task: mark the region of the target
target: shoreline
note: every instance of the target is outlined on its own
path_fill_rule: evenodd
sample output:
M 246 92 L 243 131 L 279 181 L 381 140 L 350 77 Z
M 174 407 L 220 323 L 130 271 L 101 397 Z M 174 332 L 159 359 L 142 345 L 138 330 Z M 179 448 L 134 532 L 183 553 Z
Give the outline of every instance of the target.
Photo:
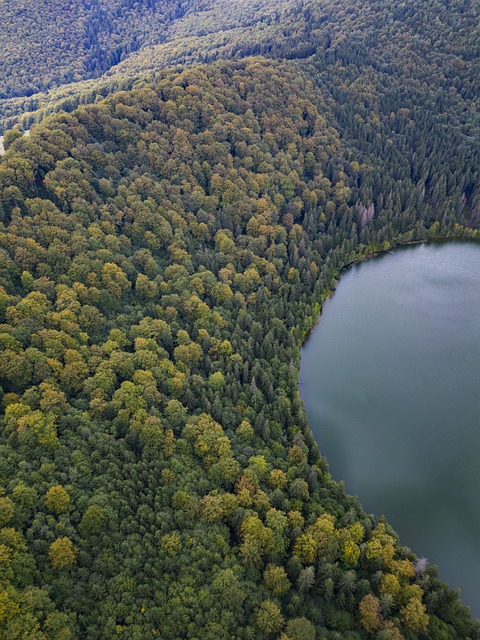
M 317 326 L 320 321 L 323 311 L 324 305 L 334 294 L 342 273 L 355 265 L 384 254 L 393 253 L 398 249 L 424 244 L 438 244 L 454 242 L 471 242 L 480 243 L 480 238 L 468 237 L 462 237 L 442 236 L 440 237 L 428 238 L 395 243 L 387 249 L 383 249 L 373 250 L 365 254 L 358 255 L 357 257 L 341 266 L 335 279 L 334 287 L 329 288 L 327 295 L 317 303 L 320 305 L 318 316 L 312 326 L 307 330 L 302 338 L 300 346 L 300 361 L 301 359 L 301 351 L 313 331 Z
M 337 431 L 340 435 L 339 441 L 342 445 L 348 443 L 348 438 L 342 430 L 338 430 L 337 420 L 343 420 L 343 413 L 341 419 L 338 414 L 333 409 L 332 411 L 328 399 L 325 403 L 326 398 L 334 398 L 327 392 L 326 396 L 322 398 L 322 402 L 318 403 L 316 394 L 319 387 L 320 383 L 315 381 L 314 374 L 318 366 L 318 370 L 322 369 L 322 387 L 326 387 L 331 390 L 328 386 L 328 377 L 326 380 L 325 368 L 331 371 L 337 362 L 341 362 L 343 368 L 340 372 L 349 370 L 351 365 L 348 360 L 349 348 L 346 349 L 346 354 L 340 355 L 337 349 L 330 350 L 328 346 L 330 342 L 329 338 L 323 340 L 323 346 L 326 350 L 321 348 L 321 343 L 316 341 L 320 334 L 316 334 L 313 341 L 302 345 L 311 350 L 302 352 L 302 365 L 306 368 L 299 370 L 299 392 L 305 411 L 308 401 L 310 411 L 307 415 L 307 420 L 312 436 L 323 459 L 330 461 L 329 453 L 336 452 L 335 446 L 330 449 L 328 454 L 324 448 L 328 443 L 330 447 L 334 441 L 330 436 L 326 437 L 327 430 L 326 425 L 329 424 L 330 431 Z M 450 271 L 451 271 L 449 261 L 452 260 L 452 269 L 455 273 L 457 261 L 455 257 L 458 251 L 458 256 L 468 255 L 468 259 L 464 260 L 462 268 L 465 270 L 466 275 L 470 276 L 470 273 L 478 273 L 478 265 L 475 257 L 478 253 L 478 239 L 474 238 L 457 238 L 445 237 L 405 243 L 396 246 L 400 249 L 404 246 L 429 245 L 418 249 L 416 252 L 403 251 L 399 253 L 395 262 L 386 260 L 377 262 L 377 266 L 371 264 L 368 268 L 370 274 L 378 269 L 389 271 L 395 271 L 397 274 L 397 281 L 401 283 L 403 280 L 410 281 L 410 272 L 403 272 L 407 264 L 416 263 L 417 259 L 422 264 L 423 256 L 427 256 L 427 258 L 433 266 L 437 268 L 437 274 L 440 270 L 442 281 L 448 282 Z M 360 286 L 360 278 L 359 274 L 364 272 L 354 269 L 347 279 L 349 281 L 345 283 L 345 291 L 342 287 L 340 294 L 344 302 L 349 296 L 345 297 L 346 290 L 350 287 L 348 291 L 353 300 L 358 295 L 362 300 L 364 292 Z M 358 485 L 354 488 L 347 485 L 345 488 L 346 493 L 355 497 L 362 506 L 363 510 L 367 513 L 374 509 L 372 515 L 376 518 L 381 517 L 380 514 L 385 513 L 386 506 L 371 506 L 364 508 L 363 499 L 367 499 L 360 490 Z M 385 301 L 385 296 L 390 288 L 388 277 L 386 281 L 383 277 L 377 277 L 376 284 L 380 287 L 384 287 L 384 291 L 382 297 Z M 334 476 L 333 469 L 328 469 L 331 476 L 336 482 L 340 482 L 340 478 L 347 479 L 344 472 L 338 473 L 337 468 Z M 341 372 L 339 376 L 335 377 L 335 382 L 330 386 L 336 389 L 340 389 L 344 377 Z M 356 305 L 351 303 L 349 307 L 344 307 L 342 313 L 344 317 L 349 317 L 351 311 L 355 311 Z M 433 565 L 442 567 L 441 556 L 437 556 L 433 561 Z M 422 291 L 421 287 L 415 286 L 414 295 L 422 297 Z M 430 272 L 423 267 L 417 271 L 420 277 Z M 322 354 L 323 366 L 315 365 L 316 360 L 320 361 L 320 354 Z M 441 581 L 447 580 L 449 584 L 453 578 L 442 575 Z M 315 405 L 315 401 L 323 408 L 316 414 Z M 428 285 L 429 281 L 422 278 L 418 281 L 417 285 L 422 283 Z M 335 310 L 331 307 L 327 311 L 327 316 Z M 330 321 L 330 331 L 329 336 L 331 339 L 332 333 L 332 323 Z M 330 417 L 335 415 L 335 420 L 330 425 Z M 391 300 L 392 304 L 399 299 L 395 296 Z M 344 342 L 341 336 L 339 340 L 339 346 Z M 407 543 L 416 551 L 416 545 Z M 400 535 L 400 540 L 407 540 L 407 538 Z M 387 520 L 392 524 L 390 513 Z M 360 413 L 355 416 L 355 411 L 349 415 L 357 417 Z M 384 320 L 387 316 L 380 316 L 379 319 Z M 397 532 L 398 521 L 394 526 Z M 459 257 L 459 264 L 462 264 L 462 259 Z M 356 457 L 357 453 L 352 453 L 352 457 Z M 339 319 L 338 308 L 337 309 L 337 320 Z M 448 299 L 448 296 L 442 296 L 443 299 Z M 352 406 L 358 408 L 359 405 L 353 404 Z M 444 254 L 447 258 L 446 262 L 443 258 Z M 386 310 L 391 306 L 387 303 Z M 335 397 L 334 401 L 337 402 L 339 398 Z M 385 252 L 375 252 L 378 255 Z M 364 335 L 362 330 L 360 330 L 360 335 Z M 375 312 L 377 311 L 372 311 L 372 319 Z M 422 553 L 430 554 L 424 550 Z M 358 258 L 355 262 L 361 262 Z M 320 322 L 320 315 L 317 321 Z M 417 385 L 417 389 L 422 387 Z M 363 317 L 363 311 L 360 315 Z M 401 356 L 401 350 L 398 355 Z M 374 305 L 373 309 L 377 310 Z M 408 331 L 409 336 L 412 334 Z M 333 329 L 335 331 L 335 323 Z M 325 411 L 324 415 L 321 411 Z M 478 619 L 478 615 L 474 616 Z

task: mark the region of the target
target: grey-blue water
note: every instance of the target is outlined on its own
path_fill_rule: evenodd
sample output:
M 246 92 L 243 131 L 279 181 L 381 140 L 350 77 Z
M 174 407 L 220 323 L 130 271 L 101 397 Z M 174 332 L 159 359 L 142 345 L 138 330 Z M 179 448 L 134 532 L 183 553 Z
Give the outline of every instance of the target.
M 358 496 L 367 513 L 384 514 L 400 535 L 402 543 L 439 566 L 440 578 L 461 589 L 463 602 L 470 606 L 473 614 L 480 618 L 480 243 L 447 243 L 404 248 L 352 267 L 342 275 L 334 296 L 325 304 L 322 317 L 303 348 L 300 375 L 300 391 L 312 429 L 322 454 L 327 456 L 333 478 L 345 481 L 347 492 Z

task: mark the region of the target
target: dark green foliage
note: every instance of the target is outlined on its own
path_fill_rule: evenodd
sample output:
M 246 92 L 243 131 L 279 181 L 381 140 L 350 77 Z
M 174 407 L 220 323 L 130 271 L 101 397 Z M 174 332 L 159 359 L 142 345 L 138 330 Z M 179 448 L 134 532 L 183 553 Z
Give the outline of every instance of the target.
M 470 137 L 478 135 L 478 107 L 476 99 L 479 94 L 478 40 L 479 6 L 475 1 L 423 0 L 418 4 L 395 1 L 387 4 L 374 0 L 274 0 L 259 0 L 255 3 L 222 1 L 146 2 L 132 3 L 125 1 L 87 3 L 72 17 L 72 5 L 49 0 L 54 6 L 50 12 L 42 10 L 42 18 L 49 26 L 47 35 L 37 28 L 29 30 L 22 40 L 22 66 L 17 67 L 18 25 L 14 13 L 0 27 L 6 31 L 4 53 L 10 67 L 4 82 L 18 69 L 22 76 L 14 78 L 16 94 L 23 97 L 0 99 L 0 129 L 11 127 L 22 113 L 21 129 L 28 128 L 50 111 L 60 108 L 68 111 L 119 89 L 130 89 L 136 78 L 151 77 L 163 67 L 258 55 L 291 60 L 315 60 L 330 73 L 335 68 L 343 78 L 334 84 L 336 101 L 353 90 L 363 108 L 376 113 L 379 106 L 388 116 L 399 108 L 411 108 L 402 103 L 405 91 L 415 91 L 415 105 L 425 107 L 424 116 L 431 110 L 454 115 L 449 124 Z M 378 99 L 377 91 L 384 82 L 395 84 L 392 105 Z M 58 45 L 49 52 L 49 43 L 68 29 L 72 49 L 66 52 Z M 48 67 L 32 89 L 32 82 L 45 55 L 48 50 Z M 109 73 L 99 81 L 80 81 L 107 69 Z M 75 81 L 66 85 L 72 66 L 77 75 Z M 11 0 L 6 6 L 18 9 L 24 2 Z M 30 94 L 50 86 L 56 87 L 46 93 Z M 32 58 L 33 65 L 25 63 L 25 50 Z M 447 129 L 446 119 L 439 123 L 443 131 Z M 89 34 L 83 39 L 82 31 L 87 25 Z M 402 119 L 396 119 L 395 127 L 402 126 Z M 360 78 L 352 85 L 354 75 L 360 73 Z M 23 14 L 23 20 L 28 21 L 30 12 Z M 55 15 L 55 26 L 47 23 Z M 30 89 L 25 98 L 25 81 Z M 91 18 L 101 13 L 101 21 Z M 369 137 L 374 136 L 374 126 L 369 131 Z
M 163 41 L 169 25 L 184 15 L 193 3 L 186 0 L 167 1 L 155 0 L 95 0 L 91 2 L 84 0 L 51 0 L 40 4 L 24 0 L 9 0 L 2 3 L 2 19 L 0 23 L 0 40 L 2 44 L 0 55 L 0 99 L 21 96 L 29 96 L 49 88 L 99 75 L 142 46 Z
M 245 639 L 250 638 L 479 638 L 466 608 L 430 569 L 415 574 L 415 556 L 400 546 L 388 524 L 374 521 L 330 476 L 309 430 L 297 387 L 299 348 L 344 265 L 397 243 L 445 237 L 478 238 L 478 151 L 472 109 L 456 110 L 469 97 L 446 89 L 445 81 L 423 76 L 424 62 L 418 60 L 418 83 L 406 81 L 412 38 L 394 48 L 400 23 L 420 32 L 421 12 L 402 7 L 372 14 L 374 3 L 348 11 L 336 2 L 339 18 L 320 20 L 326 10 L 305 2 L 302 11 L 284 15 L 284 35 L 269 52 L 290 59 L 283 62 L 254 58 L 159 73 L 154 82 L 141 82 L 94 105 L 50 117 L 21 139 L 9 133 L 9 149 L 0 164 L 0 379 L 2 394 L 0 449 L 0 637 L 77 638 Z M 454 50 L 469 69 L 467 37 Z M 344 38 L 346 28 L 374 46 Z M 437 47 L 432 66 L 441 60 L 447 44 Z M 274 26 L 279 18 L 272 14 L 265 24 Z M 450 25 L 462 19 L 453 10 Z

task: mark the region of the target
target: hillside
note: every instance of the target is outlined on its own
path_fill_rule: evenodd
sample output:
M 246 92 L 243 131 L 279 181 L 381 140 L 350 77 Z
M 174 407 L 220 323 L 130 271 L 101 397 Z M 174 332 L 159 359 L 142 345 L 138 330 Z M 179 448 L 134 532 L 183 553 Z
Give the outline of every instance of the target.
M 134 51 L 148 44 L 162 42 L 169 25 L 185 14 L 193 3 L 186 0 L 165 1 L 143 0 L 136 2 L 129 0 L 81 0 L 61 2 L 54 0 L 39 4 L 24 0 L 11 0 L 2 3 L 2 19 L 0 23 L 0 39 L 2 46 L 0 53 L 0 99 L 23 96 L 28 96 L 51 87 L 100 75 Z
M 119 89 L 130 89 L 136 78 L 154 74 L 160 69 L 172 66 L 257 55 L 283 59 L 308 59 L 314 54 L 328 64 L 343 67 L 343 61 L 392 76 L 396 75 L 408 91 L 413 80 L 423 92 L 428 88 L 435 94 L 427 100 L 446 100 L 456 109 L 456 118 L 462 122 L 466 116 L 475 122 L 477 137 L 479 126 L 480 64 L 478 54 L 480 47 L 479 29 L 480 6 L 472 0 L 424 0 L 420 3 L 380 3 L 376 0 L 359 1 L 307 0 L 257 0 L 253 4 L 234 0 L 211 0 L 170 5 L 177 8 L 168 13 L 162 4 L 137 3 L 117 20 L 91 23 L 89 29 L 109 28 L 130 33 L 140 23 L 144 33 L 118 54 L 112 48 L 117 41 L 122 42 L 123 35 L 103 36 L 101 51 L 92 45 L 84 55 L 82 47 L 72 58 L 80 68 L 72 84 L 67 71 L 69 56 L 58 46 L 45 59 L 46 71 L 38 60 L 37 51 L 48 52 L 48 39 L 40 40 L 35 29 L 19 43 L 3 36 L 6 45 L 3 55 L 7 57 L 5 83 L 10 77 L 15 86 L 15 94 L 4 89 L 0 99 L 0 131 L 20 120 L 22 128 L 28 128 L 45 114 L 60 107 L 68 111 L 78 106 Z M 25 54 L 18 56 L 19 46 L 29 49 L 29 38 L 33 38 L 32 70 L 25 62 Z M 15 15 L 0 25 L 0 29 L 15 31 L 17 19 Z M 26 89 L 22 77 L 40 73 L 43 80 L 36 85 L 30 80 Z M 93 69 L 86 71 L 85 56 L 94 58 Z M 63 79 L 51 80 L 51 71 L 57 68 Z M 83 79 L 102 74 L 101 78 L 88 81 Z M 81 28 L 71 42 L 82 37 Z M 58 27 L 48 32 L 57 34 Z M 435 109 L 443 106 L 430 103 Z
M 480 214 L 478 110 L 475 3 L 450 3 L 437 22 L 430 17 L 447 5 L 436 2 L 382 6 L 370 3 L 286 3 L 275 11 L 263 2 L 236 9 L 233 3 L 197 5 L 169 26 L 172 41 L 138 52 L 68 105 L 69 113 L 35 113 L 29 138 L 8 132 L 0 168 L 0 374 L 2 413 L 0 438 L 0 638 L 47 640 L 130 638 L 274 640 L 479 639 L 480 625 L 430 567 L 406 548 L 386 522 L 369 514 L 332 479 L 309 429 L 297 389 L 300 346 L 345 264 L 398 243 L 441 237 L 478 239 Z M 190 62 L 187 69 L 160 69 L 174 62 Z

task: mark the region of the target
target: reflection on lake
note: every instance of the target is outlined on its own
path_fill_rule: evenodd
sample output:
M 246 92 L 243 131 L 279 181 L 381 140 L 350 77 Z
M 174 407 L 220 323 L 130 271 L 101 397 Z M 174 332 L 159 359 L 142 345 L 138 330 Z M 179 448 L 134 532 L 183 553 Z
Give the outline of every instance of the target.
M 358 495 L 366 511 L 385 515 L 400 535 L 402 543 L 439 566 L 440 578 L 461 589 L 463 602 L 469 605 L 476 616 L 480 614 L 480 245 L 471 243 L 451 243 L 405 248 L 355 266 L 343 274 L 334 297 L 326 303 L 322 318 L 302 350 L 300 389 L 311 426 L 322 454 L 327 455 L 333 478 L 345 481 L 347 493 Z

